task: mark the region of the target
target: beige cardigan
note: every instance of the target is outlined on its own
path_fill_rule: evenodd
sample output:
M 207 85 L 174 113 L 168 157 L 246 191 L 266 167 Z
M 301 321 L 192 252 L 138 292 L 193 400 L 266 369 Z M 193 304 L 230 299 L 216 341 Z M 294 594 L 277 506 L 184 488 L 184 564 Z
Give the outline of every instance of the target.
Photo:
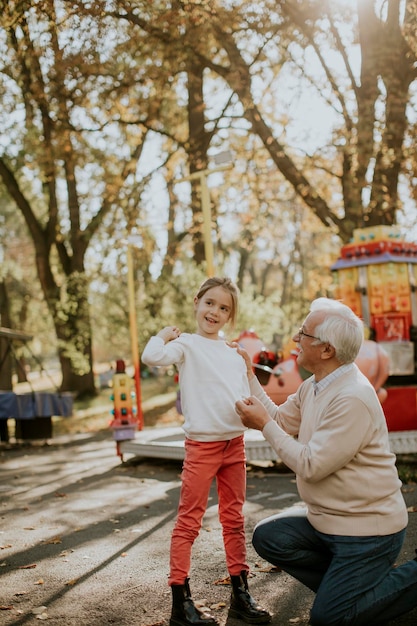
M 388 535 L 406 528 L 408 518 L 395 463 L 395 455 L 390 452 L 386 421 L 379 401 L 371 384 L 355 365 L 351 370 L 342 375 L 315 396 L 311 377 L 303 382 L 295 394 L 289 396 L 286 402 L 278 407 L 268 397 L 255 377 L 250 381 L 251 393 L 260 399 L 274 420 L 264 427 L 263 434 L 282 461 L 296 473 L 299 494 L 307 506 L 309 522 L 322 533 L 353 536 Z

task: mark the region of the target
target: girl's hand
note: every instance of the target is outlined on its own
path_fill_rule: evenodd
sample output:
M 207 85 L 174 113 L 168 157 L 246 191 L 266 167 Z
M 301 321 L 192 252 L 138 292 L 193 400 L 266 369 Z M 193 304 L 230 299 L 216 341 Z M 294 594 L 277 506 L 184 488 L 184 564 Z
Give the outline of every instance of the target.
M 230 347 L 235 348 L 238 354 L 242 356 L 245 362 L 247 370 L 247 374 L 248 380 L 251 380 L 255 375 L 253 371 L 251 358 L 250 357 L 246 350 L 240 346 L 238 342 L 227 342 L 227 343 Z
M 181 333 L 178 327 L 174 326 L 167 326 L 158 332 L 156 336 L 160 337 L 164 342 L 165 344 L 179 337 Z

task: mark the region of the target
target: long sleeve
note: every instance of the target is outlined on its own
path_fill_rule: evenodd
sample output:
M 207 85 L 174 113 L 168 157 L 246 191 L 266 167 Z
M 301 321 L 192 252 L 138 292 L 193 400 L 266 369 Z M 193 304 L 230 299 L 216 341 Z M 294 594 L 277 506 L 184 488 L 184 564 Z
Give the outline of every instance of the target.
M 182 360 L 184 352 L 182 344 L 177 341 L 171 341 L 166 344 L 164 342 L 160 337 L 152 336 L 146 345 L 142 353 L 142 362 L 149 366 L 166 366 L 178 363 Z

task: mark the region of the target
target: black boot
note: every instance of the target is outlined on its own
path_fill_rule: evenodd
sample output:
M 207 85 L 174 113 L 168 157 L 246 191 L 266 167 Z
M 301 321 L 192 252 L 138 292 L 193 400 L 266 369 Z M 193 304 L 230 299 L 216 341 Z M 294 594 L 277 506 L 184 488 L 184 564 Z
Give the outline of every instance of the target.
M 172 611 L 170 621 L 170 626 L 220 626 L 214 617 L 197 609 L 191 597 L 189 582 L 189 579 L 187 578 L 184 585 L 172 585 Z
M 240 619 L 250 624 L 260 624 L 269 623 L 271 620 L 271 616 L 269 612 L 259 606 L 249 593 L 247 579 L 247 572 L 243 569 L 240 576 L 231 576 L 232 590 L 230 611 L 229 612 L 230 617 Z

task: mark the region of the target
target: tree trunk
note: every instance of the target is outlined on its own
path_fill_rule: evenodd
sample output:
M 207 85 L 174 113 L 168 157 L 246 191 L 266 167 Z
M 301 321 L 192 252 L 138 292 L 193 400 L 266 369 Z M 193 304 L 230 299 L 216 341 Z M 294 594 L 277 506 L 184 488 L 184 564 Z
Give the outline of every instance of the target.
M 53 317 L 58 341 L 58 353 L 62 371 L 61 391 L 74 391 L 77 397 L 95 395 L 94 375 L 92 367 L 92 345 L 91 324 L 88 300 L 88 287 L 85 275 L 80 273 L 74 272 L 67 280 L 65 293 L 61 295 L 59 306 L 55 308 L 55 313 Z
M 0 388 L 4 390 L 12 390 L 12 360 L 9 348 L 9 341 L 5 338 L 0 337 Z M 4 281 L 0 281 L 0 313 L 1 325 L 4 327 L 10 328 L 11 324 L 7 288 Z

